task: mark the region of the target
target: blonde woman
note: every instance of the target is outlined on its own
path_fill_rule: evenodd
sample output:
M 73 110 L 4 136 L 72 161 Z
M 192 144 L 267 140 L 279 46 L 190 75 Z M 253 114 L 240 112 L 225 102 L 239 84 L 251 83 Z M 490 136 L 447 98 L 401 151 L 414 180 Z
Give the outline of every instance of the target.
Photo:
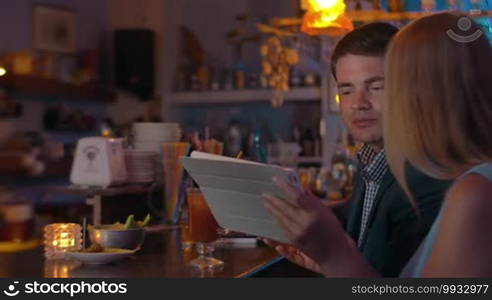
M 387 56 L 384 114 L 384 145 L 392 171 L 401 185 L 408 191 L 405 178 L 405 161 L 409 162 L 431 176 L 442 179 L 455 179 L 454 183 L 448 192 L 443 206 L 431 230 L 400 276 L 419 277 L 492 277 L 492 267 L 492 160 L 492 51 L 488 40 L 477 24 L 465 16 L 443 13 L 419 19 L 403 29 L 394 39 Z M 380 276 L 363 258 L 329 209 L 322 207 L 314 196 L 277 181 L 291 198 L 297 200 L 298 206 L 292 206 L 282 199 L 265 195 L 267 208 L 275 215 L 291 240 L 293 245 L 283 245 L 267 241 L 290 260 L 330 277 Z

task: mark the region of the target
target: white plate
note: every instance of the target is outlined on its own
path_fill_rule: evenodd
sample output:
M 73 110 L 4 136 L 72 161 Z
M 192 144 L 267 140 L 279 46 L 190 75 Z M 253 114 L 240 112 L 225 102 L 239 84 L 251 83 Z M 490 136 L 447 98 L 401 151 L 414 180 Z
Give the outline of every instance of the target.
M 155 173 L 155 168 L 151 167 L 146 168 L 142 167 L 138 167 L 130 168 L 127 167 L 128 174 L 129 173 Z
M 143 175 L 152 175 L 156 173 L 155 171 L 147 169 L 142 169 L 138 170 L 132 169 L 127 173 L 130 175 L 136 175 L 134 174 Z
M 130 164 L 136 164 L 141 165 L 139 164 L 146 165 L 151 165 L 155 164 L 157 160 L 155 159 L 150 160 L 140 159 L 142 160 L 134 159 L 125 159 L 125 163 Z
M 182 136 L 180 135 L 174 135 L 172 136 L 159 137 L 155 136 L 150 136 L 140 137 L 142 136 L 136 137 L 134 138 L 135 143 L 164 143 L 171 140 L 172 141 L 177 140 L 177 141 L 181 140 Z
M 151 162 L 155 161 L 156 157 L 156 155 L 149 157 L 143 157 L 125 156 L 125 160 L 131 162 L 133 161 L 138 162 L 147 162 L 151 163 Z
M 139 134 L 134 136 L 134 140 L 144 140 L 157 141 L 165 139 L 173 138 L 182 136 L 182 133 L 178 132 L 174 133 L 164 134 L 151 134 L 153 133 L 145 134 Z
M 155 177 L 155 174 L 151 173 L 132 173 L 130 174 L 129 174 L 128 178 L 141 178 L 143 177 L 148 178 Z
M 106 264 L 120 260 L 128 257 L 134 254 L 137 250 L 133 250 L 110 248 L 103 250 L 106 252 L 91 253 L 81 252 L 75 251 L 77 252 L 66 252 L 66 256 L 73 259 L 78 260 L 86 264 Z
M 127 168 L 130 169 L 152 169 L 156 167 L 156 164 L 152 163 L 126 163 Z
M 127 177 L 127 180 L 154 180 L 155 178 L 155 176 L 131 176 Z
M 162 130 L 158 131 L 136 131 L 132 134 L 135 136 L 156 136 L 161 137 L 165 136 L 182 134 L 182 131 L 180 130 Z
M 138 158 L 130 157 L 132 158 L 127 157 L 126 156 L 125 161 L 132 163 L 132 162 L 141 163 L 152 163 L 156 161 L 156 158 L 149 159 L 145 158 Z
M 179 123 L 169 123 L 151 122 L 139 122 L 137 123 L 133 123 L 133 127 L 136 128 L 154 128 L 173 127 L 180 127 Z
M 155 174 L 153 173 L 130 173 L 128 177 L 129 178 L 151 178 L 155 177 Z
M 155 175 L 155 172 L 129 172 L 128 175 L 128 177 L 141 177 L 143 176 L 147 177 L 151 177 Z
M 147 178 L 145 179 L 155 178 L 155 174 L 132 174 L 126 177 L 130 179 L 139 178 Z
M 149 166 L 156 165 L 157 160 L 125 160 L 125 163 L 128 165 L 134 165 L 138 166 L 143 165 Z
M 130 183 L 150 183 L 154 182 L 154 179 L 128 179 L 127 182 Z
M 125 159 L 131 161 L 147 161 L 151 162 L 151 161 L 155 160 L 156 156 L 157 155 L 152 155 L 154 156 L 125 156 Z
M 163 131 L 142 131 L 134 132 L 134 136 L 139 137 L 150 137 L 154 136 L 159 137 L 164 137 L 172 135 L 177 135 L 182 134 L 182 131 L 180 130 L 167 130 Z
M 125 162 L 127 167 L 147 168 L 151 168 L 156 166 L 158 165 L 154 162 L 139 162 L 131 161 L 129 162 Z
M 131 150 L 126 150 L 125 153 L 125 157 L 136 158 L 145 158 L 150 159 L 156 156 L 154 152 L 145 151 Z
M 177 137 L 172 137 L 160 139 L 137 139 L 133 142 L 136 144 L 140 143 L 149 144 L 156 144 L 161 145 L 165 143 L 172 143 L 181 141 L 181 136 L 175 136 Z
M 126 163 L 126 168 L 132 170 L 132 169 L 145 170 L 152 170 L 156 168 L 158 166 L 154 163 L 155 164 L 151 164 L 141 163 L 143 164 L 137 163 Z
M 154 170 L 150 169 L 127 169 L 127 173 L 130 174 L 147 174 L 149 175 L 157 173 Z
M 137 137 L 165 137 L 170 136 L 181 135 L 183 131 L 179 130 L 165 130 L 163 131 L 138 131 L 134 132 L 134 136 Z
M 136 167 L 137 168 L 152 168 L 157 166 L 158 165 L 154 162 L 145 162 L 126 161 L 126 166 L 130 168 Z
M 139 145 L 135 144 L 135 147 L 138 149 L 140 149 L 148 151 L 154 151 L 158 153 L 159 151 L 160 153 L 160 148 L 161 148 L 160 146 L 146 145 Z
M 169 141 L 158 143 L 151 143 L 141 142 L 137 142 L 134 144 L 137 149 L 145 150 L 150 151 L 154 151 L 160 153 L 162 152 L 163 144 L 166 143 L 172 143 L 180 141 L 178 140 L 172 140 L 174 141 Z

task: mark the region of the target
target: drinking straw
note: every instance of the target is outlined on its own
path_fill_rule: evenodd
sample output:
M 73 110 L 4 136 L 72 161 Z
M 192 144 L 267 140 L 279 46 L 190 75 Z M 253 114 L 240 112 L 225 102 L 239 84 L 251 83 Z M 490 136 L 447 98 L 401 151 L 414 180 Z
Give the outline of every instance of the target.
M 192 136 L 192 142 L 194 145 L 196 150 L 199 151 L 204 151 L 202 142 L 200 140 L 199 135 L 197 131 L 195 131 Z
M 84 215 L 83 222 L 83 235 L 82 239 L 83 243 L 83 249 L 87 248 L 86 247 L 86 229 L 87 225 L 86 221 L 86 217 Z
M 166 216 L 168 221 L 174 222 L 174 216 L 176 212 L 178 199 L 180 193 L 180 189 L 181 181 L 183 173 L 183 168 L 179 158 L 187 154 L 189 150 L 190 146 L 188 143 L 183 143 L 179 142 L 165 145 L 166 150 L 164 159 L 165 163 L 166 173 L 166 204 Z
M 210 131 L 209 127 L 206 127 L 205 130 L 205 141 L 208 141 L 210 137 Z

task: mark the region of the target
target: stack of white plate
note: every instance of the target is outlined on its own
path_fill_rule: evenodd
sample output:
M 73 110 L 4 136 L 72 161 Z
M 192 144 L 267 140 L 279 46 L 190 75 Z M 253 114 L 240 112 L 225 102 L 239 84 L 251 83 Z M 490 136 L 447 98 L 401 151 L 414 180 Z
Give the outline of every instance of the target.
M 167 143 L 173 143 L 181 141 L 182 132 L 178 123 L 134 123 L 133 126 L 134 143 L 135 149 L 145 151 L 161 152 L 162 144 Z
M 129 150 L 125 150 L 125 160 L 127 171 L 127 175 L 128 177 L 127 182 L 132 183 L 149 183 L 154 181 L 156 176 L 156 162 L 157 156 L 155 152 L 149 151 Z

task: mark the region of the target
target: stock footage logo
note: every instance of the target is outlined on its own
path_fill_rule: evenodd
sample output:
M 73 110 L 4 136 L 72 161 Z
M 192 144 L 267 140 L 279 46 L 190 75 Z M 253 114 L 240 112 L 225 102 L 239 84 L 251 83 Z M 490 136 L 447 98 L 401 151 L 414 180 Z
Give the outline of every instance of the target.
M 483 34 L 482 30 L 478 29 L 474 32 L 470 34 L 467 34 L 470 30 L 472 27 L 472 22 L 469 17 L 461 17 L 458 21 L 457 27 L 465 34 L 460 34 L 455 32 L 452 28 L 447 31 L 447 35 L 452 39 L 460 43 L 469 43 L 474 41 L 478 39 Z
M 18 281 L 14 281 L 14 284 L 10 284 L 7 289 L 2 292 L 7 296 L 12 297 L 16 296 L 21 292 L 18 290 L 16 290 L 16 285 L 20 282 Z
M 14 281 L 13 283 L 9 284 L 7 288 L 3 290 L 4 295 L 10 297 L 14 297 L 20 294 L 23 294 L 18 298 L 23 298 L 24 295 L 53 294 L 60 295 L 67 295 L 71 298 L 79 294 L 127 294 L 127 283 L 115 283 L 103 281 L 99 282 L 88 282 L 84 281 L 76 282 L 61 282 L 57 281 L 51 282 L 34 281 L 27 282 L 19 285 L 19 281 Z

